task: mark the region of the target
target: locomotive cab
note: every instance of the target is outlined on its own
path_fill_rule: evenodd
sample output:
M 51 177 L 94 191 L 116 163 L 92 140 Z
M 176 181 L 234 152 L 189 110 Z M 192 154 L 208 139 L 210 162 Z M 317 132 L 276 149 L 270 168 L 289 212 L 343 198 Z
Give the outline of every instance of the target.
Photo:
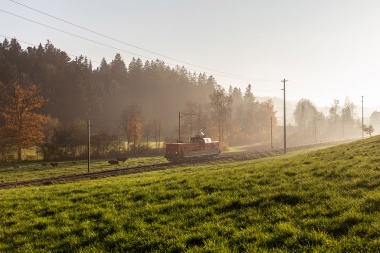
M 200 143 L 204 144 L 207 143 L 212 143 L 212 142 L 211 138 L 198 136 L 194 136 L 196 137 L 192 137 L 190 141 L 190 143 Z
M 211 158 L 220 154 L 219 145 L 219 141 L 212 141 L 212 139 L 203 135 L 198 135 L 193 137 L 192 137 L 188 143 L 170 143 L 166 144 L 166 152 L 165 156 L 168 160 L 175 161 L 193 159 Z

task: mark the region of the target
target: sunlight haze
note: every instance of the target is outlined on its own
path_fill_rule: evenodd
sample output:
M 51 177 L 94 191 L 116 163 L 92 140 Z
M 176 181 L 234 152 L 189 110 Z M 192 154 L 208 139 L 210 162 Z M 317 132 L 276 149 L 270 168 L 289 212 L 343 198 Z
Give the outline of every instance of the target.
M 380 103 L 377 98 L 380 81 L 380 2 L 375 0 L 359 1 L 339 1 L 335 0 L 309 1 L 294 0 L 254 1 L 92 1 L 55 1 L 41 0 L 31 1 L 19 0 L 15 1 L 1 0 L 0 22 L 3 23 L 0 36 L 18 39 L 24 48 L 41 43 L 45 44 L 48 39 L 58 48 L 68 53 L 72 59 L 82 54 L 92 60 L 93 66 L 97 67 L 103 56 L 109 63 L 118 52 L 127 63 L 134 57 L 144 60 L 160 59 L 171 66 L 179 65 L 197 73 L 204 72 L 215 77 L 218 83 L 227 89 L 231 86 L 241 88 L 243 92 L 248 84 L 252 84 L 254 95 L 283 98 L 281 79 L 287 79 L 287 99 L 297 101 L 302 98 L 310 99 L 319 107 L 330 106 L 333 99 L 338 99 L 343 103 L 346 97 L 350 98 L 356 106 L 361 106 L 361 96 L 364 96 L 364 105 L 373 109 L 380 109 Z M 77 26 L 93 31 L 99 34 L 81 29 Z

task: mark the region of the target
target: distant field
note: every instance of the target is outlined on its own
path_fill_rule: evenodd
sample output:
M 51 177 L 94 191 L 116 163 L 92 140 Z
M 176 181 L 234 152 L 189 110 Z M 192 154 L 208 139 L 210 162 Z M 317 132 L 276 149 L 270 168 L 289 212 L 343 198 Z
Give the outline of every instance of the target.
M 311 152 L 240 162 L 226 161 L 130 175 L 46 186 L 2 190 L 0 206 L 0 251 L 5 252 L 212 252 L 378 252 L 380 247 L 380 137 L 373 138 Z

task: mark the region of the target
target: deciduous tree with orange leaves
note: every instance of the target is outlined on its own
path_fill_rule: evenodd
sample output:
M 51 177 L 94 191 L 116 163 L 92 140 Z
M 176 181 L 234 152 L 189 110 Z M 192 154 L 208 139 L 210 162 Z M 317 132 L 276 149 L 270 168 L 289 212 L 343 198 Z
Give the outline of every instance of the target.
M 28 148 L 34 146 L 34 145 L 43 143 L 44 134 L 43 134 L 42 129 L 43 125 L 46 120 L 46 116 L 33 112 L 42 106 L 47 100 L 39 95 L 40 87 L 34 84 L 23 86 L 16 82 L 9 85 L 6 85 L 0 82 L 0 93 L 1 97 L 0 101 L 1 105 L 1 113 L 5 124 L 0 129 L 0 137 L 2 138 L 6 136 L 9 140 L 11 145 L 17 146 L 17 158 L 19 161 L 22 159 L 21 152 L 23 148 Z
M 141 108 L 138 104 L 134 103 L 132 103 L 125 108 L 121 115 L 121 121 L 122 127 L 124 130 L 126 134 L 128 146 L 128 151 L 129 149 L 130 143 L 133 142 L 133 149 L 136 150 L 136 147 L 140 140 L 142 135 L 142 129 L 143 125 L 141 119 L 142 111 L 141 113 Z

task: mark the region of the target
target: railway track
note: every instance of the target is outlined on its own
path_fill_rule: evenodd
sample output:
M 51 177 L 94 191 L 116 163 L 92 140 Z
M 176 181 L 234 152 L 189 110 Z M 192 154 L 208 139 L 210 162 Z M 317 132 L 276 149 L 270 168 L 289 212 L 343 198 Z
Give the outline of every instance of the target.
M 139 173 L 144 172 L 162 170 L 172 168 L 176 166 L 188 164 L 193 164 L 204 163 L 204 160 L 198 160 L 196 161 L 172 162 L 156 164 L 148 165 L 141 166 L 128 168 L 129 167 L 94 172 L 77 174 L 71 174 L 54 177 L 36 179 L 10 182 L 0 183 L 0 189 L 14 188 L 26 186 L 41 185 L 47 185 L 57 183 L 63 183 L 75 181 L 83 179 L 92 179 L 105 177 L 122 175 Z
M 63 183 L 81 180 L 82 179 L 92 179 L 105 177 L 122 175 L 140 173 L 144 172 L 162 170 L 172 168 L 176 166 L 191 164 L 191 165 L 213 161 L 217 161 L 230 159 L 233 157 L 237 157 L 248 153 L 236 153 L 233 155 L 231 154 L 218 157 L 214 160 L 198 160 L 178 162 L 172 162 L 141 166 L 128 168 L 122 168 L 100 171 L 87 173 L 62 175 L 61 176 L 45 178 L 19 181 L 18 180 L 11 182 L 0 183 L 0 189 L 14 188 L 27 186 L 46 185 L 58 183 Z
M 0 189 L 14 188 L 27 186 L 46 185 L 58 183 L 63 183 L 81 180 L 82 179 L 92 179 L 105 177 L 122 175 L 169 169 L 177 166 L 189 164 L 198 164 L 212 161 L 229 160 L 229 159 L 240 160 L 254 159 L 271 156 L 282 155 L 282 149 L 261 149 L 256 148 L 249 151 L 229 153 L 223 153 L 214 160 L 199 160 L 179 162 L 172 162 L 149 165 L 127 168 L 121 168 L 87 173 L 63 175 L 61 176 L 28 180 L 0 183 Z M 312 144 L 294 146 L 286 148 L 289 150 L 297 150 L 315 147 L 336 144 L 345 143 L 355 140 L 354 139 L 347 140 L 336 142 L 327 142 Z M 263 148 L 263 146 L 259 147 Z
M 65 175 L 54 177 L 37 179 L 20 181 L 8 182 L 0 184 L 0 189 L 13 188 L 25 186 L 40 185 L 45 185 L 57 183 L 62 183 L 80 180 L 81 179 L 92 179 L 104 177 L 121 175 L 126 174 L 130 174 L 143 172 L 156 170 L 160 170 L 165 169 L 174 165 L 175 164 L 169 163 L 162 163 L 158 164 L 127 168 L 121 168 L 94 172 L 78 174 L 73 174 Z

